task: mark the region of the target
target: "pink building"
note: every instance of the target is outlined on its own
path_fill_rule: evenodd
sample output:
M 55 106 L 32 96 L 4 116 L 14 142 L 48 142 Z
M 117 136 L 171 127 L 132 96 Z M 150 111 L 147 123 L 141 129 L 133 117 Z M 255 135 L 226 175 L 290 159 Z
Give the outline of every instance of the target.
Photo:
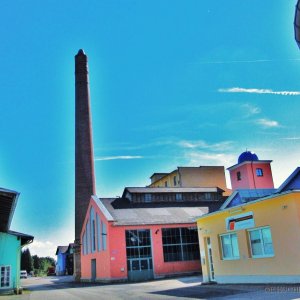
M 270 163 L 271 165 L 272 160 L 259 160 L 256 154 L 249 151 L 245 151 L 239 156 L 238 160 L 238 164 L 228 168 L 230 175 L 231 182 L 233 191 L 239 189 L 273 189 L 274 187 L 271 168 Z
M 81 233 L 81 281 L 135 281 L 166 277 L 172 275 L 193 273 L 201 271 L 199 244 L 195 218 L 208 212 L 217 210 L 224 201 L 223 190 L 216 188 L 125 188 L 122 198 L 111 199 L 101 199 L 92 195 Z

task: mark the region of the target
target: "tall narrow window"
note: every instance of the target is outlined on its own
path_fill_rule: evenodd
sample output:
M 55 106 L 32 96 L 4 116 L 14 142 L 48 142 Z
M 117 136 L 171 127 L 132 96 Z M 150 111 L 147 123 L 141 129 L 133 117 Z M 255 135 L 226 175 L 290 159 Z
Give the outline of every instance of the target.
M 237 181 L 240 181 L 241 179 L 241 172 L 239 170 L 237 173 Z
M 97 213 L 96 215 L 97 231 L 97 245 L 98 251 L 101 251 L 101 236 L 102 236 L 101 234 L 100 219 L 99 215 Z
M 165 188 L 166 187 L 168 186 L 168 182 L 166 180 L 164 184 L 165 184 Z
M 230 234 L 225 234 L 220 236 L 222 249 L 222 258 L 226 260 L 240 259 L 239 258 L 239 254 L 238 241 L 236 233 L 232 233 Z
M 107 248 L 107 233 L 106 224 L 104 222 L 100 222 L 102 223 L 102 250 L 106 250 Z
M 173 178 L 174 187 L 175 186 L 177 185 L 177 179 L 175 175 Z
M 91 234 L 91 252 L 95 252 L 96 250 L 96 235 L 95 212 L 93 207 L 91 207 L 90 214 L 90 218 Z
M 1 272 L 0 277 L 0 288 L 6 288 L 10 287 L 11 283 L 10 281 L 11 275 L 11 270 L 10 266 L 1 266 L 0 269 Z
M 82 254 L 85 255 L 86 253 L 86 241 L 85 243 L 86 237 L 86 232 L 84 231 L 82 238 L 82 243 L 81 241 L 82 245 Z
M 91 247 L 90 243 L 91 239 L 90 238 L 90 220 L 88 220 L 88 222 L 86 224 L 86 254 L 89 254 L 90 252 Z
M 265 227 L 261 228 L 255 229 L 247 231 L 249 232 L 249 237 L 251 249 L 251 253 L 253 258 L 267 257 L 271 257 L 274 256 L 274 252 L 272 239 L 270 227 Z

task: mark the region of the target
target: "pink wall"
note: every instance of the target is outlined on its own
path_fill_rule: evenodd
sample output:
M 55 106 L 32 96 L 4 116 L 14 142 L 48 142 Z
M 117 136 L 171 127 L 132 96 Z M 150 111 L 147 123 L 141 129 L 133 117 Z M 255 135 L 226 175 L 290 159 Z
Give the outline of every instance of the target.
M 233 190 L 244 188 L 249 189 L 274 188 L 274 184 L 273 181 L 271 168 L 270 163 L 264 163 L 256 162 L 252 163 L 251 162 L 240 165 L 230 171 L 230 174 L 232 189 Z M 260 177 L 256 175 L 256 169 L 258 168 L 262 169 L 264 175 Z M 241 179 L 239 182 L 237 179 L 237 172 L 241 172 Z
M 114 226 L 112 222 L 107 222 L 104 216 L 93 200 L 91 200 L 88 212 L 92 203 L 96 213 L 98 213 L 102 221 L 106 221 L 108 238 L 107 239 L 107 250 L 93 253 L 85 255 L 81 254 L 82 274 L 82 279 L 87 279 L 91 278 L 91 259 L 96 259 L 97 263 L 97 279 L 109 279 L 113 280 L 120 279 L 127 279 L 127 268 L 126 247 L 125 230 L 144 229 L 150 229 L 152 238 L 152 253 L 154 276 L 157 277 L 167 275 L 190 272 L 201 272 L 201 266 L 200 261 L 194 261 L 164 262 L 162 242 L 162 233 L 161 228 L 187 227 L 196 226 L 197 223 L 172 225 L 164 224 L 166 225 L 120 226 Z M 85 220 L 83 228 L 84 228 L 90 214 L 88 213 Z

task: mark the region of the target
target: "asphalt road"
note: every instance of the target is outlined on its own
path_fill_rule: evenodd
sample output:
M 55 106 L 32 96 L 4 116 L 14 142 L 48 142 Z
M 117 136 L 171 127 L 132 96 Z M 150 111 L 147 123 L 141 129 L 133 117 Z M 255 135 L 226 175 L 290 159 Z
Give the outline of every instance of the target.
M 106 299 L 110 300 L 121 299 L 145 299 L 149 300 L 154 299 L 177 299 L 181 300 L 188 299 L 214 299 L 218 300 L 225 299 L 261 299 L 266 300 L 270 299 L 274 300 L 279 299 L 300 299 L 300 285 L 208 285 L 201 285 L 201 276 L 186 277 L 127 284 L 80 284 L 74 283 L 72 277 L 65 276 L 63 277 L 29 278 L 22 280 L 22 284 L 25 290 L 22 295 L 1 296 L 0 300 L 40 300 L 44 299 L 55 300 L 79 300 L 83 299 L 92 300 Z

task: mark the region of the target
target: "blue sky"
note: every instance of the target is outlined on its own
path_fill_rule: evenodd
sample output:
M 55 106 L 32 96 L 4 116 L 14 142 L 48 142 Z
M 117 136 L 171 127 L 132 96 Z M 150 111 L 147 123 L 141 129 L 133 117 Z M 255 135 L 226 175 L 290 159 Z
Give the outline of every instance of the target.
M 236 163 L 238 155 L 246 149 L 256 152 L 260 159 L 272 159 L 274 181 L 277 187 L 299 164 L 300 126 L 300 52 L 294 40 L 293 22 L 296 0 L 281 0 L 173 1 L 84 1 L 1 1 L 0 18 L 1 45 L 0 50 L 1 70 L 0 74 L 1 108 L 0 128 L 2 140 L 0 151 L 0 186 L 21 192 L 11 229 L 34 235 L 36 240 L 30 249 L 34 253 L 53 256 L 57 245 L 72 242 L 74 233 L 74 56 L 80 48 L 84 49 L 89 59 L 95 163 L 98 196 L 119 196 L 125 186 L 143 186 L 149 184 L 149 176 L 155 172 L 169 172 L 180 166 L 223 165 L 227 168 Z

